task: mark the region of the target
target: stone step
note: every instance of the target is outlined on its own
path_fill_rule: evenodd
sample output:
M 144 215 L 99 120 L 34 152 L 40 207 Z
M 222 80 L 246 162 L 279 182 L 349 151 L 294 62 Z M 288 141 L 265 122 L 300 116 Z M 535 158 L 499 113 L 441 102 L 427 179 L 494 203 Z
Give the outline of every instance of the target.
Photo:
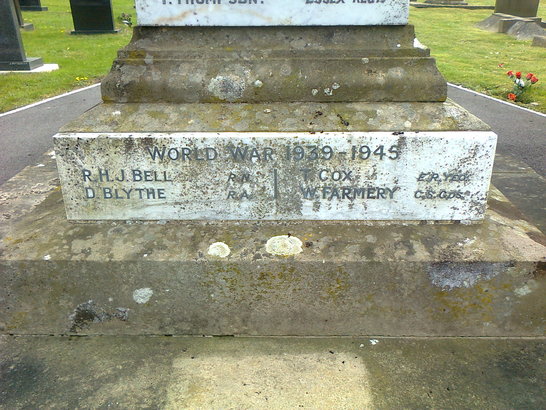
M 521 339 L 446 338 L 442 339 L 352 338 L 235 338 L 121 337 L 5 337 L 0 337 L 0 375 L 2 382 L 0 393 L 0 407 L 8 409 L 29 408 L 215 408 L 290 409 L 295 408 L 329 409 L 480 408 L 509 409 L 541 409 L 546 407 L 545 338 Z
M 241 103 L 391 101 L 416 102 L 445 101 L 447 86 L 428 50 L 416 41 L 413 26 L 279 27 L 145 27 L 137 26 L 130 44 L 118 53 L 111 72 L 102 82 L 103 101 L 121 103 L 211 103 L 234 102 Z M 337 84 L 335 93 L 323 93 L 333 85 Z
M 485 222 L 477 225 L 405 224 L 327 222 L 131 223 L 72 224 L 66 220 L 54 163 L 51 159 L 39 167 L 30 167 L 2 186 L 0 307 L 4 312 L 1 327 L 6 334 L 65 334 L 292 335 L 543 336 L 544 298 L 544 261 L 546 254 L 544 235 L 534 227 L 501 195 L 493 189 Z M 301 253 L 282 257 L 266 243 L 280 234 L 301 239 Z M 209 253 L 212 245 L 219 242 L 229 245 L 231 255 Z

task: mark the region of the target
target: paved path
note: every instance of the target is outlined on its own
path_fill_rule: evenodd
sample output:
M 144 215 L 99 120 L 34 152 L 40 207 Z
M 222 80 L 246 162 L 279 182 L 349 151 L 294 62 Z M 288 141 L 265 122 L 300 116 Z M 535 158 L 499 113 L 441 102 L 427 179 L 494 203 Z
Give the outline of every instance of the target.
M 3 148 L 0 152 L 0 184 L 12 177 L 26 166 L 38 162 L 43 153 L 52 149 L 52 137 L 61 126 L 74 119 L 100 102 L 100 87 L 93 87 L 11 113 L 0 114 L 0 144 Z M 499 135 L 498 153 L 511 155 L 527 164 L 542 176 L 546 176 L 546 162 L 543 157 L 546 144 L 546 116 L 536 114 L 480 95 L 475 93 L 449 86 L 449 97 L 492 126 L 493 130 Z

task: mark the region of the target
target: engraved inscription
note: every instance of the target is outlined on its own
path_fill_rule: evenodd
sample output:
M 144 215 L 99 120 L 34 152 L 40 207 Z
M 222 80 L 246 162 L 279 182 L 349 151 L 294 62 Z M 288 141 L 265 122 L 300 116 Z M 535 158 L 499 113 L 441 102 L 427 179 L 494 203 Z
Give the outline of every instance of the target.
M 481 218 L 484 211 L 496 139 L 495 135 L 489 132 L 383 133 L 335 133 L 197 133 L 109 135 L 99 134 L 62 134 L 55 137 L 65 202 L 70 218 L 75 219 L 293 219 L 468 220 Z

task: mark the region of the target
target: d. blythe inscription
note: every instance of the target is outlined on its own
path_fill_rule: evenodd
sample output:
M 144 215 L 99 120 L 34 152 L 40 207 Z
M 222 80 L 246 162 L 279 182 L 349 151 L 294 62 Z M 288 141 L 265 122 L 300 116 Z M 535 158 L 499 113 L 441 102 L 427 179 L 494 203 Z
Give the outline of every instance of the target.
M 135 0 L 139 25 L 180 26 L 196 25 L 201 26 L 257 26 L 304 25 L 402 25 L 407 24 L 408 18 L 409 0 Z
M 483 217 L 496 139 L 495 134 L 487 132 L 382 133 L 215 133 L 129 134 L 59 134 L 55 139 L 64 198 L 69 218 L 86 220 L 101 219 L 228 219 L 399 220 L 474 220 Z M 438 157 L 439 146 L 445 153 Z

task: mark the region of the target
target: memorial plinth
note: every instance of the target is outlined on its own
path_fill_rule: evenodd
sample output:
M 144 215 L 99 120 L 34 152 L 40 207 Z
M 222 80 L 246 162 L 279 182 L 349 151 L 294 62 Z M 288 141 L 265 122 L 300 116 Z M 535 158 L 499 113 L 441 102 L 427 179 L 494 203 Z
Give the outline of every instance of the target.
M 102 85 L 104 104 L 64 129 L 56 138 L 60 175 L 65 199 L 70 220 L 190 220 L 395 220 L 478 221 L 483 218 L 497 137 L 483 124 L 452 103 L 446 102 L 446 84 L 429 53 L 416 39 L 412 26 L 259 27 L 136 27 L 130 45 L 120 51 L 111 72 Z
M 130 44 L 121 50 L 102 86 L 104 102 L 63 128 L 54 140 L 62 197 L 49 160 L 37 175 L 32 169 L 15 179 L 4 195 L 7 205 L 0 215 L 11 220 L 11 227 L 3 229 L 0 300 L 8 312 L 3 328 L 12 333 L 247 335 L 535 336 L 543 334 L 544 290 L 542 233 L 521 219 L 502 195 L 494 191 L 487 202 L 496 138 L 487 125 L 446 98 L 446 85 L 427 49 L 419 43 L 407 21 L 407 1 L 352 2 L 290 1 L 235 2 L 213 1 L 136 1 L 139 23 Z

